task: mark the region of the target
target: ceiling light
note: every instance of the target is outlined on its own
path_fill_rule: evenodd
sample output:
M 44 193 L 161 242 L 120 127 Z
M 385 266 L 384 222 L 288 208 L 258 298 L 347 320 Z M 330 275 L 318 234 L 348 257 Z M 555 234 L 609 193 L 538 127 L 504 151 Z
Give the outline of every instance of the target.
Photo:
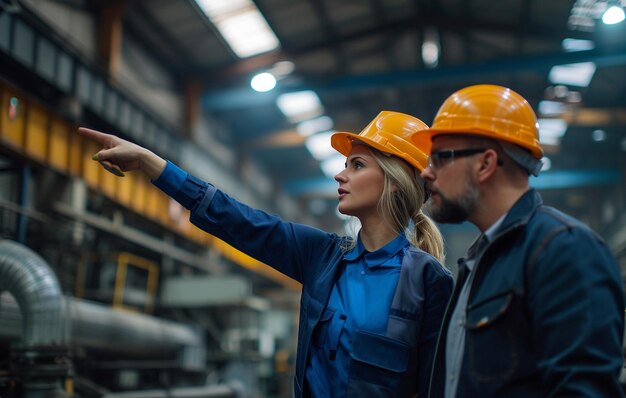
M 544 100 L 539 102 L 538 106 L 538 110 L 541 115 L 559 115 L 565 112 L 566 110 L 565 104 L 561 102 L 555 101 Z
M 323 132 L 331 130 L 333 127 L 334 122 L 330 117 L 326 116 L 322 116 L 317 118 L 306 120 L 298 124 L 296 128 L 299 134 L 306 137 L 319 132 Z
M 335 151 L 330 144 L 332 132 L 326 133 L 319 133 L 308 137 L 305 142 L 305 145 L 313 157 L 318 160 L 324 160 L 336 152 Z
M 290 74 L 295 70 L 295 66 L 293 62 L 289 61 L 281 61 L 274 64 L 271 69 L 272 74 L 273 74 L 279 79 L 286 76 Z
M 586 62 L 580 63 L 553 66 L 549 73 L 549 78 L 552 83 L 557 84 L 562 84 L 581 87 L 587 87 L 589 84 L 596 70 L 596 65 L 592 62 Z
M 197 4 L 208 17 L 237 56 L 241 58 L 248 57 L 273 50 L 279 47 L 280 43 L 263 16 L 251 0 L 196 0 Z
M 320 99 L 314 91 L 309 90 L 283 94 L 277 97 L 276 103 L 283 114 L 293 122 L 297 122 L 318 116 L 323 113 L 323 108 Z
M 603 23 L 609 25 L 616 24 L 622 22 L 625 18 L 625 14 L 623 9 L 619 6 L 613 5 L 606 10 L 602 17 Z
M 548 145 L 558 145 L 561 139 L 565 133 L 567 129 L 567 125 L 566 121 L 562 119 L 552 118 L 543 118 L 538 120 L 540 143 Z
M 437 31 L 433 29 L 427 29 L 424 35 L 425 37 L 421 49 L 422 60 L 423 60 L 425 66 L 429 68 L 433 68 L 437 66 L 439 61 L 440 53 L 439 37 Z
M 606 133 L 605 131 L 601 129 L 597 129 L 592 132 L 592 137 L 593 141 L 597 142 L 601 142 L 606 140 Z
M 272 90 L 276 85 L 276 79 L 271 73 L 263 72 L 265 73 L 260 73 L 254 76 L 251 81 L 250 84 L 253 89 L 258 92 L 266 92 Z
M 582 51 L 589 50 L 593 50 L 595 47 L 595 43 L 591 40 L 585 40 L 579 39 L 567 38 L 562 41 L 562 47 L 565 51 L 570 52 Z

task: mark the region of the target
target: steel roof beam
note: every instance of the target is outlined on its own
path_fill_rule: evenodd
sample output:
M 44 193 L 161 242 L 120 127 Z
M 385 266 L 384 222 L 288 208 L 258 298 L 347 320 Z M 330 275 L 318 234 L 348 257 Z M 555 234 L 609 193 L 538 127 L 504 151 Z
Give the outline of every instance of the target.
M 344 92 L 353 93 L 359 91 L 374 90 L 382 88 L 415 86 L 428 87 L 484 76 L 488 77 L 500 73 L 517 73 L 523 71 L 536 71 L 540 73 L 546 73 L 552 66 L 557 65 L 584 62 L 595 62 L 598 67 L 621 65 L 626 65 L 626 48 L 616 48 L 606 51 L 598 49 L 585 51 L 566 53 L 553 53 L 493 60 L 481 63 L 457 65 L 432 69 L 418 69 L 394 71 L 382 73 L 354 75 L 345 75 L 337 77 L 321 77 L 309 76 L 310 85 L 283 87 L 268 93 L 257 93 L 247 88 L 208 92 L 202 99 L 204 108 L 208 110 L 224 109 L 238 109 L 266 105 L 274 101 L 278 95 L 282 93 L 313 89 L 321 95 L 334 95 Z

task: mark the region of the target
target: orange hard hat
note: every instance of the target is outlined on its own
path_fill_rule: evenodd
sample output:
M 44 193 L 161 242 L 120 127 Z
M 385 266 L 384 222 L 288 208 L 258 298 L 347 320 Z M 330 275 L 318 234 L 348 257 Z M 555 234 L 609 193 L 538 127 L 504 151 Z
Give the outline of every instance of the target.
M 467 134 L 483 136 L 509 142 L 528 149 L 534 158 L 540 159 L 543 155 L 543 150 L 539 143 L 537 118 L 530 104 L 519 94 L 508 88 L 495 85 L 474 85 L 462 89 L 454 93 L 446 99 L 437 112 L 432 127 L 416 134 L 411 138 L 416 145 L 425 140 L 430 141 L 435 136 L 445 134 Z
M 403 113 L 390 111 L 382 111 L 358 134 L 346 132 L 339 132 L 332 135 L 331 140 L 331 146 L 343 155 L 348 156 L 352 147 L 353 141 L 357 140 L 382 152 L 397 156 L 408 162 L 420 172 L 427 168 L 427 159 L 430 148 L 430 141 L 423 141 L 417 146 L 411 142 L 411 137 L 418 131 L 429 128 L 426 124 L 417 118 Z

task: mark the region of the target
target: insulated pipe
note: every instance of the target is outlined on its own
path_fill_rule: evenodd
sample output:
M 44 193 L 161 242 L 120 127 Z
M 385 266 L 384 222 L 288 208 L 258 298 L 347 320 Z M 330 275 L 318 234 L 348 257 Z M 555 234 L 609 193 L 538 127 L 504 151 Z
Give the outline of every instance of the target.
M 150 390 L 110 393 L 105 395 L 101 398 L 236 398 L 241 397 L 243 392 L 233 386 L 221 384 L 223 385 L 176 388 L 164 390 Z
M 70 344 L 75 347 L 80 347 L 90 350 L 96 350 L 117 358 L 174 358 L 185 347 L 200 354 L 204 353 L 203 341 L 200 333 L 191 327 L 178 323 L 141 314 L 120 311 L 95 303 L 65 296 L 64 300 L 68 316 L 64 321 L 71 332 Z M 20 338 L 23 317 L 15 300 L 10 294 L 0 294 L 0 340 L 15 340 Z M 199 366 L 204 362 L 199 358 L 192 363 Z
M 21 347 L 26 349 L 43 346 L 64 346 L 67 341 L 63 326 L 63 301 L 59 283 L 54 273 L 45 261 L 37 254 L 28 248 L 18 243 L 7 240 L 0 240 L 0 291 L 9 291 L 17 302 L 21 311 L 22 319 Z
M 38 255 L 23 245 L 7 240 L 0 240 L 0 293 L 4 290 L 8 292 L 0 297 L 0 339 L 19 340 L 20 348 L 26 350 L 38 347 L 64 347 L 69 345 L 101 351 L 105 355 L 127 358 L 138 358 L 179 359 L 183 368 L 200 368 L 204 367 L 205 353 L 204 342 L 200 331 L 179 323 L 141 314 L 118 311 L 99 304 L 62 296 L 57 278 L 45 261 Z

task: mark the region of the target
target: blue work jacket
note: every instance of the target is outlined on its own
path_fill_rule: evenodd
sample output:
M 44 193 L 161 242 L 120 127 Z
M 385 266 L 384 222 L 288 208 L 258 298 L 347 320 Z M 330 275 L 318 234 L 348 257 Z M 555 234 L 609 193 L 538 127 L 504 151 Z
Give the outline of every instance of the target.
M 618 379 L 622 366 L 622 341 L 624 322 L 624 298 L 619 268 L 605 243 L 584 224 L 561 212 L 543 205 L 540 194 L 530 189 L 512 207 L 488 245 L 476 260 L 466 314 L 466 330 L 465 345 L 456 396 L 484 398 L 497 397 L 518 398 L 541 397 L 623 397 Z M 446 332 L 462 286 L 458 282 L 445 316 L 437 347 L 430 397 L 441 397 L 444 388 Z M 466 275 L 460 274 L 459 281 Z
M 308 226 L 284 221 L 278 217 L 250 207 L 235 200 L 214 187 L 190 175 L 169 162 L 164 171 L 153 183 L 191 211 L 190 221 L 195 225 L 284 274 L 302 283 L 294 391 L 297 398 L 307 394 L 304 376 L 313 334 L 324 312 L 343 259 L 347 238 Z M 426 396 L 435 343 L 445 307 L 452 291 L 452 276 L 432 256 L 411 246 L 406 252 L 402 266 L 408 277 L 401 276 L 394 299 L 390 313 L 386 335 L 361 331 L 353 343 L 348 397 L 377 397 L 382 396 L 399 397 Z

